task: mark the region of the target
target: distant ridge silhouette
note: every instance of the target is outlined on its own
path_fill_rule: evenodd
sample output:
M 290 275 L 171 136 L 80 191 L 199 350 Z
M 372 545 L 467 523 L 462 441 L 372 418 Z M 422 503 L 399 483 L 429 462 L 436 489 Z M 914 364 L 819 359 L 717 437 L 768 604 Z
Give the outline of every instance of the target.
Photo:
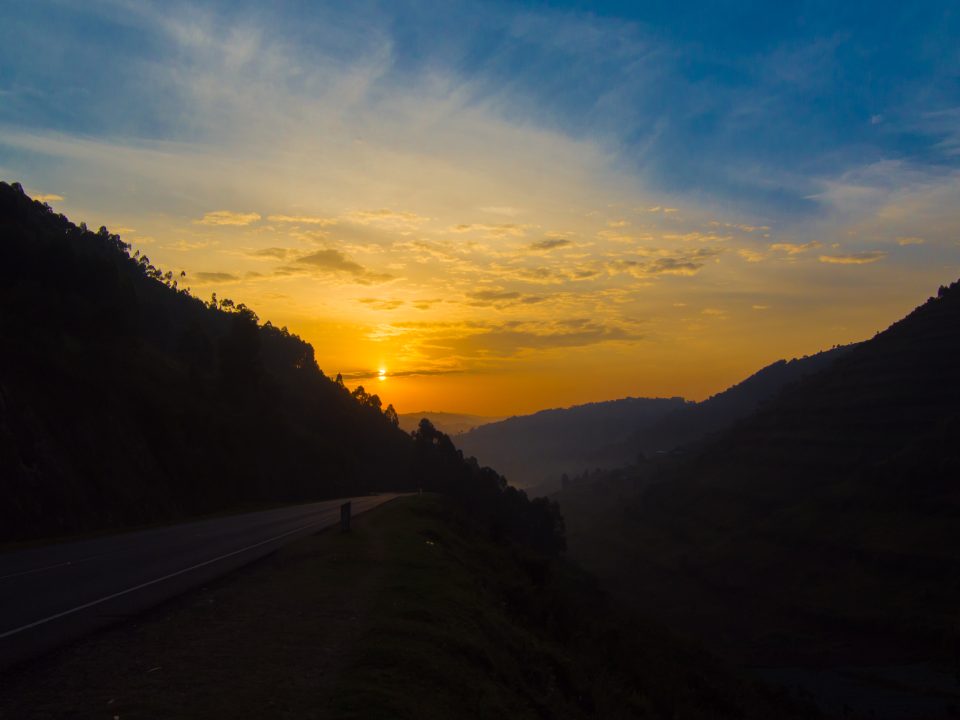
M 679 398 L 660 399 L 630 398 L 543 411 L 488 424 L 457 437 L 455 442 L 469 455 L 474 455 L 504 472 L 511 482 L 536 494 L 549 494 L 560 488 L 562 475 L 573 476 L 600 468 L 613 468 L 636 461 L 640 457 L 673 450 L 679 446 L 700 441 L 708 435 L 719 431 L 752 412 L 776 395 L 783 387 L 827 366 L 847 352 L 852 345 L 789 361 L 781 360 L 764 368 L 740 383 L 697 404 Z
M 872 339 L 855 347 L 818 372 L 785 387 L 779 396 L 702 446 L 687 459 L 645 479 L 620 472 L 616 486 L 602 478 L 560 496 L 573 532 L 573 552 L 619 585 L 635 606 L 687 631 L 708 637 L 716 648 L 761 663 L 829 656 L 849 660 L 954 656 L 960 649 L 960 633 L 954 620 L 960 594 L 960 285 L 956 282 Z M 631 493 L 630 487 L 640 488 L 632 501 L 610 493 Z

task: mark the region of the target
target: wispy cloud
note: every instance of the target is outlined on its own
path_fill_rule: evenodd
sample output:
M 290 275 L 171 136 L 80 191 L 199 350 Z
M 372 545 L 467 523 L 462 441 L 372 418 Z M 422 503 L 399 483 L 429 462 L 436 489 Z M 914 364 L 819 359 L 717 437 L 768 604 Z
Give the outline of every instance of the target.
M 481 232 L 487 236 L 496 238 L 511 237 L 523 237 L 526 233 L 526 228 L 522 225 L 506 223 L 508 224 L 460 224 L 449 227 L 449 232 L 460 233 Z
M 240 280 L 238 276 L 232 273 L 222 272 L 205 272 L 200 272 L 190 273 L 188 277 L 191 281 L 195 280 L 203 284 L 232 282 L 236 282 Z
M 346 213 L 344 217 L 349 221 L 361 224 L 374 224 L 390 226 L 417 226 L 427 221 L 429 218 L 413 212 L 384 209 L 376 210 L 357 210 Z
M 195 222 L 203 225 L 220 226 L 246 226 L 261 220 L 260 214 L 252 212 L 248 213 L 221 210 L 206 213 L 203 217 Z
M 713 392 L 735 378 L 728 358 L 768 358 L 771 347 L 808 353 L 828 318 L 846 306 L 855 283 L 882 278 L 901 295 L 941 283 L 957 264 L 960 232 L 956 65 L 928 47 L 952 47 L 952 27 L 917 27 L 913 10 L 884 13 L 879 27 L 899 29 L 887 63 L 861 62 L 877 44 L 872 22 L 835 28 L 825 15 L 795 24 L 795 9 L 777 7 L 761 42 L 721 10 L 704 5 L 704 23 L 599 14 L 549 6 L 418 4 L 225 5 L 143 2 L 84 3 L 63 1 L 78 23 L 49 24 L 47 3 L 25 3 L 0 10 L 0 36 L 14 26 L 32 30 L 0 46 L 0 62 L 24 82 L 2 90 L 0 165 L 36 188 L 56 189 L 72 219 L 138 228 L 140 238 L 157 238 L 150 255 L 161 266 L 221 269 L 190 274 L 198 284 L 223 282 L 265 317 L 280 318 L 315 342 L 324 366 L 375 367 L 383 356 L 399 370 L 474 371 L 524 362 L 528 378 L 562 370 L 564 363 L 536 364 L 561 348 L 584 366 L 603 367 L 604 393 L 654 375 L 636 368 L 670 367 L 680 387 L 643 386 L 651 392 Z M 842 321 L 850 340 L 865 335 L 888 306 L 852 310 Z M 842 112 L 806 113 L 811 97 L 845 97 Z M 27 89 L 71 100 L 69 118 Z M 777 307 L 776 328 L 757 313 L 734 309 Z M 711 322 L 698 308 L 730 308 L 723 322 Z M 870 272 L 835 275 L 839 264 L 872 265 Z M 896 98 L 860 92 L 861 87 L 897 87 Z M 938 55 L 938 70 L 901 62 Z M 691 342 L 703 351 L 702 363 L 686 364 Z M 627 346 L 642 337 L 656 338 L 638 354 Z M 417 320 L 450 322 L 444 326 L 405 326 Z M 432 42 L 410 41 L 428 28 Z
M 289 272 L 293 269 L 302 270 L 324 274 L 344 275 L 361 284 L 381 283 L 393 279 L 392 275 L 372 271 L 356 262 L 349 259 L 337 249 L 324 249 L 297 258 L 294 265 L 283 268 L 280 271 Z
M 285 260 L 295 256 L 298 252 L 294 249 L 281 247 L 269 247 L 246 252 L 245 255 L 251 258 L 261 260 Z
M 785 253 L 790 256 L 802 254 L 814 249 L 818 249 L 824 246 L 821 242 L 815 240 L 804 243 L 789 243 L 785 242 L 769 244 L 769 249 L 772 251 Z
M 568 239 L 564 238 L 548 238 L 534 242 L 528 247 L 534 251 L 548 251 L 559 248 L 571 246 L 572 242 Z
M 375 298 L 359 298 L 358 302 L 374 309 L 382 311 L 389 311 L 398 309 L 404 305 L 404 300 L 393 299 L 387 300 Z
M 290 215 L 276 214 L 274 215 L 269 215 L 267 219 L 272 222 L 292 224 L 318 225 L 322 227 L 336 225 L 338 221 L 334 218 L 321 217 L 304 215 Z
M 835 255 L 823 255 L 819 256 L 819 261 L 823 263 L 833 264 L 854 265 L 861 265 L 874 263 L 884 259 L 888 254 L 883 251 L 864 251 L 855 253 Z
M 63 201 L 64 197 L 58 194 L 48 193 L 37 193 L 31 195 L 34 200 L 41 202 L 50 203 Z

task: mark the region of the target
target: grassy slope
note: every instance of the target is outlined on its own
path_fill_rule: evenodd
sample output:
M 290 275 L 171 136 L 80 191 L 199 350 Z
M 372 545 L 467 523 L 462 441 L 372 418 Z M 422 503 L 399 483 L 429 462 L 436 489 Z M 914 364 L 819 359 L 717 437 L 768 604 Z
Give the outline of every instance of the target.
M 549 570 L 539 559 L 477 536 L 440 498 L 427 496 L 401 499 L 359 518 L 350 535 L 328 532 L 298 542 L 232 576 L 0 678 L 0 718 L 118 717 L 285 717 L 382 718 L 512 717 L 790 717 L 779 700 L 727 673 L 707 657 L 646 628 L 623 627 L 611 615 L 593 584 L 567 565 Z

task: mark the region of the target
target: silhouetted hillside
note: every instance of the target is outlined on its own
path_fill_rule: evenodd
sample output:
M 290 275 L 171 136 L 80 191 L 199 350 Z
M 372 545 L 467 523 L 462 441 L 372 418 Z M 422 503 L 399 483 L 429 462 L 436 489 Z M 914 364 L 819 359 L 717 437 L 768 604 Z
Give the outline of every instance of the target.
M 469 455 L 474 455 L 505 473 L 511 482 L 536 494 L 549 494 L 560 488 L 562 474 L 573 477 L 583 473 L 635 463 L 645 456 L 651 456 L 702 440 L 705 436 L 719 431 L 754 411 L 764 402 L 775 396 L 783 387 L 827 366 L 850 349 L 837 348 L 811 356 L 789 361 L 781 360 L 764 368 L 740 383 L 700 403 L 686 402 L 682 398 L 660 399 L 631 398 L 544 411 L 483 426 L 457 437 L 455 442 Z
M 639 448 L 648 455 L 660 451 L 668 451 L 681 446 L 700 441 L 709 435 L 724 429 L 736 421 L 753 413 L 764 403 L 774 398 L 785 387 L 828 366 L 856 346 L 844 346 L 801 358 L 789 360 L 780 360 L 765 367 L 741 382 L 699 403 L 689 404 L 669 414 L 651 426 L 637 431 L 631 440 L 633 448 Z
M 463 458 L 442 434 L 425 427 L 413 438 L 398 428 L 392 407 L 382 411 L 379 398 L 358 388 L 352 394 L 317 368 L 312 347 L 285 329 L 259 323 L 252 309 L 228 300 L 201 301 L 177 286 L 180 278 L 157 268 L 104 227 L 94 234 L 25 195 L 19 185 L 0 184 L 0 447 L 0 541 L 124 526 L 218 511 L 244 504 L 301 501 L 381 490 L 423 487 L 443 491 L 470 503 L 477 520 L 499 533 L 532 539 L 542 545 L 562 544 L 562 532 L 548 504 L 531 504 L 522 493 L 508 492 L 500 475 Z M 560 532 L 558 540 L 537 534 Z
M 960 595 L 960 362 L 960 285 L 954 284 L 876 337 L 849 350 L 821 371 L 786 387 L 779 397 L 716 438 L 681 466 L 661 471 L 659 479 L 631 501 L 631 488 L 642 488 L 652 478 L 634 477 L 572 489 L 560 496 L 575 555 L 610 579 L 635 608 L 655 615 L 677 627 L 709 639 L 717 650 L 756 662 L 839 660 L 901 661 L 929 657 L 953 658 L 960 649 L 960 638 L 955 621 Z
M 511 483 L 519 487 L 559 488 L 561 473 L 573 474 L 598 467 L 613 467 L 635 460 L 637 452 L 627 441 L 637 429 L 647 427 L 687 403 L 681 398 L 662 399 L 627 398 L 619 400 L 586 404 L 565 409 L 552 409 L 525 416 L 514 417 L 480 427 L 456 437 L 456 443 L 466 454 L 475 456 L 485 463 L 495 462 Z

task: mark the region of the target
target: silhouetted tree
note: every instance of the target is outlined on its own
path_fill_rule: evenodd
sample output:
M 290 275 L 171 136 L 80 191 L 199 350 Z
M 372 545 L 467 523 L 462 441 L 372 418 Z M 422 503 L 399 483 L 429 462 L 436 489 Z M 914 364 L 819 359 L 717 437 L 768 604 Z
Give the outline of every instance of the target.
M 395 427 L 399 425 L 399 418 L 397 413 L 392 404 L 388 404 L 387 408 L 385 409 L 384 414 L 385 418 Z

